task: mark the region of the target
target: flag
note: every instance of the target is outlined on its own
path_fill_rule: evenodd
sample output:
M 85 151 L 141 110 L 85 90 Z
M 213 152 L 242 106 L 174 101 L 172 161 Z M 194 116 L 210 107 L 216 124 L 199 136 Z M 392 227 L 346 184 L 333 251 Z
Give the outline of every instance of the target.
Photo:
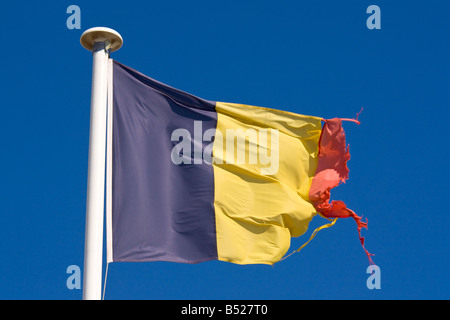
M 150 78 L 116 61 L 112 61 L 110 92 L 110 125 L 109 170 L 107 226 L 107 249 L 108 261 L 164 261 L 194 263 L 211 260 L 218 260 L 241 264 L 272 264 L 283 258 L 289 249 L 291 237 L 299 237 L 305 233 L 312 218 L 318 214 L 328 219 L 351 217 L 357 222 L 358 232 L 368 225 L 341 201 L 330 201 L 330 190 L 348 178 L 347 162 L 350 157 L 340 119 L 325 120 L 320 117 L 308 116 L 272 109 L 238 104 L 209 101 L 173 88 Z

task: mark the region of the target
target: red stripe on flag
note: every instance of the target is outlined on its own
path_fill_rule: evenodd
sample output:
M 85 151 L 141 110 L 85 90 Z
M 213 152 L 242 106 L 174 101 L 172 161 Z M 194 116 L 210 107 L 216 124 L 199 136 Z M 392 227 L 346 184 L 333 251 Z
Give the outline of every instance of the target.
M 315 176 L 313 178 L 309 194 L 310 199 L 318 212 L 328 218 L 346 218 L 351 217 L 355 220 L 361 244 L 369 260 L 370 264 L 375 264 L 371 258 L 372 254 L 367 251 L 364 246 L 364 237 L 361 236 L 361 228 L 367 228 L 367 219 L 365 223 L 354 211 L 347 208 L 344 202 L 335 200 L 330 202 L 330 190 L 348 179 L 349 170 L 347 166 L 347 162 L 350 158 L 349 148 L 346 144 L 345 139 L 345 133 L 342 127 L 342 120 L 348 120 L 336 118 L 329 120 L 325 120 L 325 124 L 323 128 L 319 142 L 318 164 Z M 359 124 L 359 120 L 350 120 Z

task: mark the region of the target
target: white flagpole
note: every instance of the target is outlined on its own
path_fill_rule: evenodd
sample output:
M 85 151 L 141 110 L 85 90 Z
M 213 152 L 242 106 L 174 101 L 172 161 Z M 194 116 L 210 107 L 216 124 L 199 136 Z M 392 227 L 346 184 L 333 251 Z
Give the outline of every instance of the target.
M 101 300 L 102 271 L 103 245 L 103 229 L 105 182 L 106 127 L 107 119 L 107 95 L 108 65 L 109 53 L 119 49 L 123 42 L 122 37 L 114 30 L 102 27 L 87 29 L 82 35 L 80 41 L 83 47 L 92 52 L 93 60 L 90 125 L 88 171 L 85 241 L 85 252 L 83 286 L 83 300 Z

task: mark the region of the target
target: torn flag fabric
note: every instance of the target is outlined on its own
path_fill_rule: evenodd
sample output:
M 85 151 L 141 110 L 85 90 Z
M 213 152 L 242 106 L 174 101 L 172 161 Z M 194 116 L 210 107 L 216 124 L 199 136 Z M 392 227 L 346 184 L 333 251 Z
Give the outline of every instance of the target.
M 107 213 L 107 249 L 108 261 L 165 261 L 195 263 L 211 260 L 218 260 L 241 264 L 272 264 L 282 259 L 289 249 L 291 237 L 299 237 L 305 233 L 312 218 L 318 214 L 326 218 L 339 218 L 352 217 L 357 223 L 358 232 L 368 225 L 341 201 L 330 201 L 330 190 L 348 178 L 347 162 L 350 158 L 341 119 L 324 120 L 320 117 L 308 116 L 272 109 L 239 104 L 208 101 L 165 85 L 113 60 L 110 109 L 112 130 L 109 162 L 111 177 L 108 195 L 109 209 Z

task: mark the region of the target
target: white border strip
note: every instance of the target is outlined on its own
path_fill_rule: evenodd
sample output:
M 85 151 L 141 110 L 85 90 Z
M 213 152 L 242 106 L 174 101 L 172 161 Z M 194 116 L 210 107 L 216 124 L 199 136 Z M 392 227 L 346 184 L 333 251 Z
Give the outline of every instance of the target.
M 107 101 L 108 101 L 107 108 L 107 142 L 106 157 L 107 161 L 106 166 L 106 239 L 107 259 L 107 263 L 113 262 L 112 232 L 112 153 L 113 121 L 113 60 L 109 58 L 108 63 L 108 85 L 107 92 L 108 90 Z

